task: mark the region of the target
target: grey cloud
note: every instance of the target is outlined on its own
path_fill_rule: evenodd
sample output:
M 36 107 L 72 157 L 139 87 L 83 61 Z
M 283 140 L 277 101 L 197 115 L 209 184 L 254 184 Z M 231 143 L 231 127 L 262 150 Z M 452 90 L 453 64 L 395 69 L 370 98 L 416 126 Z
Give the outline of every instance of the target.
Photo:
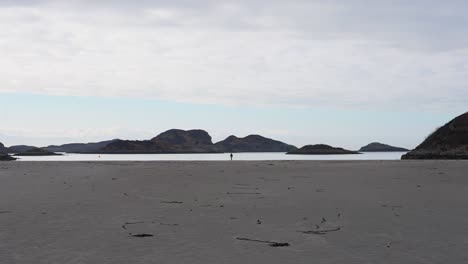
M 363 38 L 392 42 L 397 46 L 405 48 L 442 50 L 462 48 L 468 45 L 468 35 L 466 31 L 468 24 L 468 2 L 457 0 L 446 1 L 432 0 L 416 0 L 412 1 L 398 0 L 383 1 L 363 0 L 299 0 L 291 1 L 269 0 L 231 1 L 221 1 L 207 0 L 203 1 L 183 0 L 144 0 L 138 1 L 116 0 L 70 0 L 66 1 L 56 0 L 27 0 L 21 1 L 1 0 L 0 6 L 40 6 L 68 8 L 77 12 L 87 12 L 98 9 L 110 12 L 128 13 L 138 17 L 138 13 L 153 9 L 169 9 L 184 15 L 168 24 L 208 27 L 217 27 L 229 30 L 291 30 L 302 34 L 304 38 L 321 38 L 340 35 L 357 35 Z
M 319 105 L 341 107 L 415 107 L 442 108 L 455 105 L 460 108 L 466 107 L 468 95 L 466 72 L 468 65 L 468 4 L 463 1 L 332 1 L 132 1 L 0 1 L 0 91 L 36 92 L 58 94 L 141 96 L 204 103 L 278 105 L 309 107 Z

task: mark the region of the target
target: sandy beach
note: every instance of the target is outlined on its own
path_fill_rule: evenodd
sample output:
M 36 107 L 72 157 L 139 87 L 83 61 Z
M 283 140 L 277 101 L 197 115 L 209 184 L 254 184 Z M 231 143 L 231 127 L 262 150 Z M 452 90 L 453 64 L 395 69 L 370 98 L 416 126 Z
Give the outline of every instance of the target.
M 0 264 L 19 263 L 52 264 L 77 263 L 315 263 L 465 263 L 468 259 L 468 161 L 290 161 L 176 162 L 164 161 L 160 162 L 18 162 L 0 163 Z M 272 243 L 253 241 L 248 239 L 285 243 L 290 246 L 274 247 Z

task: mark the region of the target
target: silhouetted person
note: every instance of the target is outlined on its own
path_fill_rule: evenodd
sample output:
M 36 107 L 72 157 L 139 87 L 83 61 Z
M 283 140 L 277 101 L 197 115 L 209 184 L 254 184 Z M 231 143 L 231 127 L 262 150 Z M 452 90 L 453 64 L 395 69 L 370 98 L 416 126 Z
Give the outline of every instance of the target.
M 233 154 L 231 152 L 230 156 L 231 162 L 233 159 Z

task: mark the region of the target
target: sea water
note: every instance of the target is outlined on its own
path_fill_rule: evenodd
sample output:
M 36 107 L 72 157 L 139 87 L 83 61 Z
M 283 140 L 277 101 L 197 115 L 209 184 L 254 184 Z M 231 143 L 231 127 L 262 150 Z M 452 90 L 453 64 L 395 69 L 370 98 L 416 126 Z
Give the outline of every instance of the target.
M 27 156 L 17 157 L 19 161 L 215 161 L 230 160 L 230 153 L 202 154 L 80 154 L 62 153 L 62 156 Z M 293 155 L 282 153 L 234 153 L 234 160 L 241 160 L 245 161 L 250 160 L 256 161 L 269 160 L 399 160 L 405 152 L 368 152 L 361 154 L 333 155 Z

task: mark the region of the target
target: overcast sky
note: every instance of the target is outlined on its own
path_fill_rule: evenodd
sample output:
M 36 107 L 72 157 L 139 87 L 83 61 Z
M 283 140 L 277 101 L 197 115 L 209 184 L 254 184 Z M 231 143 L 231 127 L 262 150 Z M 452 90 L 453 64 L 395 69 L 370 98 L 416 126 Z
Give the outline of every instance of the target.
M 251 133 L 260 133 L 296 144 L 326 143 L 351 147 L 357 147 L 364 142 L 376 140 L 413 147 L 435 128 L 468 109 L 468 2 L 453 0 L 396 1 L 334 0 L 280 1 L 270 0 L 228 1 L 159 0 L 151 1 L 102 0 L 64 1 L 0 0 L 0 141 L 8 145 L 62 143 L 66 140 L 87 141 L 118 137 L 139 138 L 151 137 L 171 127 L 188 128 L 206 128 L 219 141 L 233 132 L 244 136 Z M 69 103 L 86 106 L 92 113 L 79 108 L 68 108 Z M 56 101 L 69 102 L 65 106 Z

